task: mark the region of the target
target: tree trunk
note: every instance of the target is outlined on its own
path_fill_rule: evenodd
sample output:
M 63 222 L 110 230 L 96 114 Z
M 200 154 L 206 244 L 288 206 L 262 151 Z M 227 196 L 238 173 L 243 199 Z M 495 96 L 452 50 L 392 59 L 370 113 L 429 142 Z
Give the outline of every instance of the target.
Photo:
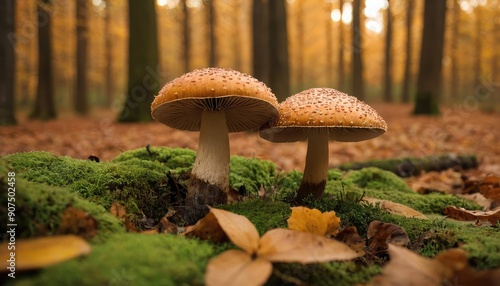
M 274 0 L 269 2 L 269 33 L 270 41 L 269 39 L 270 49 L 270 80 L 269 85 L 277 97 L 278 101 L 282 101 L 290 95 L 289 80 L 288 44 L 287 35 L 287 22 L 285 2 L 287 0 Z
M 338 58 L 338 68 L 337 66 L 338 76 L 337 74 L 338 80 L 337 85 L 339 90 L 344 91 L 345 83 L 345 79 L 344 58 L 344 25 L 342 21 L 342 19 L 340 19 L 338 23 L 339 27 L 338 28 L 339 35 L 338 42 L 339 49 Z M 343 8 L 344 2 L 343 0 L 339 0 L 339 6 L 341 17 L 343 14 Z
M 182 1 L 183 13 L 183 52 L 184 72 L 186 73 L 190 71 L 190 41 L 191 43 L 190 34 L 190 24 L 189 9 L 187 5 L 187 1 Z
M 392 23 L 391 4 L 390 0 L 387 8 L 386 23 L 385 47 L 385 54 L 384 77 L 384 101 L 389 103 L 393 101 L 392 88 L 392 70 L 391 72 L 392 64 L 392 59 L 391 61 L 392 53 Z
M 270 57 L 269 53 L 270 51 L 269 38 L 270 40 L 269 31 L 269 8 L 267 0 L 254 0 L 252 10 L 252 32 L 253 40 L 252 44 L 253 56 L 253 76 L 263 82 L 269 85 L 269 71 L 270 67 L 269 65 Z
M 152 120 L 150 113 L 150 107 L 155 95 L 159 92 L 161 77 L 158 55 L 157 26 L 155 8 L 156 0 L 129 0 L 129 29 L 130 33 L 129 37 L 128 76 L 127 95 L 124 107 L 119 118 L 119 122 L 129 122 L 148 121 Z
M 297 42 L 296 52 L 297 56 L 297 82 L 296 82 L 298 90 L 302 91 L 304 83 L 304 15 L 303 0 L 296 0 L 295 2 L 296 10 L 295 8 L 297 14 L 296 17 Z
M 414 114 L 439 114 L 439 101 L 441 90 L 442 75 L 441 75 L 444 40 L 446 5 L 446 1 L 425 0 L 423 30 L 419 70 L 417 85 L 417 92 L 415 100 Z
M 352 34 L 353 38 L 352 49 L 352 61 L 353 65 L 352 78 L 353 76 L 352 85 L 352 95 L 356 97 L 361 100 L 364 100 L 364 90 L 362 72 L 363 74 L 362 53 L 362 34 L 360 22 L 361 13 L 361 0 L 353 0 L 352 5 L 353 5 L 352 12 L 353 13 L 352 20 Z
M 404 78 L 401 98 L 403 103 L 410 103 L 410 94 L 411 74 L 411 70 L 412 60 L 411 62 L 413 46 L 412 35 L 412 28 L 414 9 L 414 0 L 407 0 L 406 15 L 406 57 L 404 71 Z
M 233 34 L 232 40 L 234 57 L 233 65 L 235 70 L 241 71 L 242 67 L 242 63 L 241 44 L 242 44 L 241 37 L 240 19 L 242 10 L 241 8 L 242 4 L 240 0 L 234 0 L 233 3 L 234 7 L 234 11 L 233 20 L 234 21 Z
M 105 69 L 106 87 L 106 106 L 110 107 L 114 98 L 115 88 L 113 73 L 113 33 L 111 29 L 112 25 L 111 20 L 111 0 L 106 0 L 106 8 L 104 22 L 105 28 L 104 26 L 105 32 L 104 30 L 105 43 L 106 65 Z
M 216 47 L 217 46 L 216 39 L 215 31 L 216 21 L 214 5 L 214 0 L 208 0 L 207 2 L 208 8 L 207 10 L 208 16 L 209 40 L 209 66 L 211 67 L 215 67 L 217 66 L 217 62 Z
M 458 60 L 458 49 L 459 27 L 459 20 L 460 10 L 459 5 L 457 1 L 452 1 L 452 12 L 453 18 L 451 30 L 450 45 L 450 58 L 451 62 L 450 67 L 450 83 L 449 90 L 450 98 L 456 97 L 458 94 L 458 71 L 459 67 Z
M 51 26 L 52 22 L 50 11 L 50 0 L 40 0 L 38 4 L 38 50 L 38 79 L 37 94 L 34 109 L 30 116 L 32 118 L 46 120 L 56 118 L 56 114 L 53 97 L 54 97 L 54 90 L 52 68 Z
M 474 10 L 475 22 L 475 32 L 474 65 L 474 72 L 473 74 L 474 78 L 472 81 L 473 86 L 472 90 L 476 90 L 477 87 L 481 85 L 481 80 L 480 82 L 482 68 L 481 64 L 482 56 L 482 41 L 484 41 L 484 37 L 482 35 L 482 31 L 483 27 L 481 19 L 483 14 L 482 9 L 479 4 Z
M 326 37 L 326 70 L 325 75 L 326 73 L 327 79 L 326 84 L 329 86 L 335 84 L 332 80 L 334 75 L 333 74 L 333 68 L 334 70 L 333 61 L 333 43 L 332 26 L 333 22 L 331 18 L 330 14 L 332 10 L 333 6 L 330 2 L 324 5 L 326 5 L 326 13 L 325 22 L 326 34 L 325 39 Z
M 491 104 L 497 108 L 500 104 L 500 52 L 498 48 L 494 49 L 492 63 L 492 70 L 491 81 L 493 82 L 492 99 Z M 495 11 L 494 24 L 493 28 L 494 34 L 494 42 L 493 47 L 500 47 L 500 8 L 496 6 Z
M 15 52 L 14 48 L 15 16 L 15 0 L 2 0 L 0 4 L 0 74 L 3 74 L 0 77 L 0 125 L 15 125 L 17 122 L 15 118 L 15 104 L 14 100 L 15 96 L 14 92 L 15 80 L 14 81 L 15 69 Z
M 88 59 L 87 55 L 88 49 L 87 50 L 88 42 L 88 12 L 87 0 L 76 0 L 76 18 L 77 22 L 76 33 L 77 40 L 76 49 L 76 61 L 77 65 L 76 70 L 76 88 L 74 102 L 74 110 L 79 114 L 84 115 L 88 114 L 89 108 L 87 100 L 87 65 Z

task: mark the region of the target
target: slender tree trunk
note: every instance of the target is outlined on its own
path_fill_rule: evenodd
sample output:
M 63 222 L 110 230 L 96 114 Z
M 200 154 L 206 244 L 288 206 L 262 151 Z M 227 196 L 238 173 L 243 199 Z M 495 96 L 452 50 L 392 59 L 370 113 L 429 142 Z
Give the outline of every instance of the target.
M 190 34 L 190 24 L 189 9 L 187 5 L 187 0 L 183 1 L 182 0 L 183 14 L 183 52 L 184 72 L 186 73 L 190 71 L 190 41 L 191 43 Z
M 253 40 L 252 44 L 253 56 L 253 76 L 263 82 L 269 84 L 270 57 L 269 52 L 270 52 L 269 20 L 269 8 L 267 0 L 253 0 L 252 15 L 252 32 Z
M 156 15 L 155 8 L 156 0 L 129 0 L 129 33 L 128 80 L 126 101 L 118 121 L 124 122 L 151 121 L 150 106 L 154 98 L 154 96 L 158 94 L 162 77 L 159 64 Z
M 453 20 L 451 29 L 450 48 L 450 56 L 451 60 L 450 71 L 450 84 L 449 88 L 450 98 L 457 97 L 458 93 L 458 84 L 459 86 L 458 77 L 458 71 L 459 67 L 458 58 L 458 49 L 459 27 L 459 23 L 460 9 L 457 1 L 452 1 L 452 10 Z
M 88 12 L 88 0 L 77 0 L 76 11 L 77 26 L 76 31 L 77 42 L 76 49 L 76 61 L 77 65 L 76 70 L 76 88 L 74 102 L 74 110 L 79 114 L 84 115 L 88 114 L 89 108 L 87 100 L 87 65 L 88 59 L 87 55 L 88 49 Z
M 361 12 L 361 0 L 353 0 L 352 5 L 353 5 L 352 12 L 353 13 L 352 20 L 352 34 L 353 38 L 352 53 L 353 70 L 352 91 L 352 95 L 356 97 L 361 100 L 364 100 L 364 92 L 363 79 L 362 72 L 363 74 L 362 53 L 362 34 L 360 22 Z
M 241 15 L 241 10 L 242 12 L 241 5 L 242 5 L 241 0 L 234 0 L 234 13 L 233 17 L 234 25 L 232 32 L 233 30 L 232 44 L 233 42 L 234 64 L 234 69 L 241 71 L 242 67 L 242 63 L 241 44 L 242 44 L 241 37 L 240 19 Z
M 111 18 L 111 11 L 112 7 L 111 0 L 106 0 L 106 11 L 104 20 L 105 30 L 105 43 L 106 65 L 105 69 L 106 87 L 106 106 L 110 107 L 114 98 L 115 88 L 115 84 L 113 74 L 113 33 L 111 27 L 112 27 Z
M 40 0 L 38 4 L 38 45 L 38 79 L 37 94 L 34 109 L 30 116 L 32 118 L 46 120 L 56 118 L 56 114 L 53 97 L 54 97 L 54 89 L 52 65 L 52 52 L 51 41 L 52 43 L 51 29 L 52 21 L 49 9 L 51 5 L 49 0 Z
M 345 66 L 344 59 L 344 25 L 342 21 L 342 18 L 338 23 L 338 30 L 339 34 L 338 43 L 339 50 L 338 51 L 338 68 L 337 66 L 338 74 L 338 80 L 337 84 L 339 89 L 343 92 L 345 85 L 345 73 L 344 64 Z M 343 8 L 344 2 L 343 0 L 339 0 L 339 6 L 341 17 L 343 14 Z
M 297 16 L 296 17 L 297 42 L 297 87 L 299 90 L 303 90 L 304 80 L 304 15 L 303 0 L 296 0 L 295 3 Z
M 414 0 L 407 0 L 406 15 L 406 57 L 404 71 L 404 78 L 401 98 L 403 103 L 410 103 L 410 87 L 412 79 L 411 74 L 411 70 L 412 60 L 411 62 L 413 47 L 412 31 L 414 8 L 415 3 Z
M 15 0 L 2 0 L 0 3 L 0 74 L 2 74 L 0 77 L 0 125 L 15 125 L 17 122 L 15 116 L 15 104 L 14 100 L 15 96 L 14 92 L 15 80 L 14 81 L 15 69 L 15 52 L 14 48 L 15 16 Z
M 208 0 L 207 2 L 208 6 L 207 13 L 208 13 L 208 17 L 209 39 L 209 66 L 212 67 L 216 67 L 217 65 L 217 60 L 216 47 L 217 47 L 215 31 L 216 21 L 214 2 L 216 0 Z
M 333 61 L 333 43 L 332 26 L 333 22 L 331 18 L 330 14 L 332 10 L 333 6 L 331 3 L 327 3 L 326 6 L 326 13 L 325 22 L 326 34 L 325 39 L 326 37 L 326 71 L 325 73 L 327 77 L 327 85 L 331 85 L 335 83 L 332 81 L 333 77 L 333 68 L 334 70 Z
M 441 89 L 442 74 L 441 76 L 444 40 L 446 5 L 446 1 L 425 0 L 423 30 L 419 69 L 417 85 L 417 92 L 415 100 L 414 114 L 439 114 L 439 101 Z
M 482 8 L 479 4 L 474 10 L 475 22 L 475 36 L 474 61 L 474 78 L 472 82 L 474 86 L 473 87 L 473 91 L 477 87 L 481 85 L 480 79 L 482 67 L 481 63 L 482 57 L 482 41 L 484 41 L 482 34 L 483 25 L 482 24 L 482 19 L 483 13 Z
M 493 89 L 492 94 L 492 105 L 495 106 L 495 110 L 498 111 L 498 107 L 500 103 L 500 53 L 499 49 L 495 49 L 494 52 L 492 62 L 492 72 L 491 79 L 493 83 L 492 86 Z M 494 33 L 494 47 L 500 47 L 500 8 L 496 6 L 495 10 L 494 25 L 493 29 Z
M 389 0 L 389 5 L 386 12 L 387 13 L 386 24 L 385 47 L 385 54 L 384 77 L 384 102 L 393 102 L 392 87 L 392 58 L 391 60 L 392 54 L 392 24 L 391 3 Z
M 286 9 L 285 0 L 274 0 L 269 2 L 269 30 L 270 42 L 269 40 L 270 48 L 270 81 L 269 85 L 277 97 L 279 101 L 282 101 L 290 95 L 289 78 L 288 46 Z

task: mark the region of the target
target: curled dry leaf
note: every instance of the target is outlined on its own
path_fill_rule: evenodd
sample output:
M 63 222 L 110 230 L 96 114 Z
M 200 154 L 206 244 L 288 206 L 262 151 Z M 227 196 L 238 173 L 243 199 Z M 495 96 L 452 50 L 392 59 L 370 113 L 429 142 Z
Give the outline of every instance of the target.
M 439 254 L 433 259 L 427 258 L 419 255 L 405 248 L 394 245 L 389 245 L 388 251 L 391 258 L 389 262 L 383 269 L 383 273 L 373 278 L 369 285 L 391 286 L 402 285 L 427 285 L 431 286 L 436 285 L 459 285 L 463 286 L 474 285 L 499 285 L 500 277 L 500 270 L 476 271 L 469 268 L 466 253 L 460 249 L 451 249 Z
M 492 200 L 485 197 L 482 194 L 478 193 L 471 193 L 473 194 L 468 194 L 458 195 L 456 196 L 475 202 L 486 210 L 490 210 L 492 206 Z
M 425 216 L 425 215 L 405 205 L 386 200 L 376 199 L 377 198 L 364 197 L 363 200 L 373 205 L 375 205 L 379 204 L 380 208 L 385 211 L 392 214 L 399 215 L 409 218 L 429 219 Z
M 59 236 L 46 237 L 22 240 L 23 239 L 16 240 L 15 259 L 15 270 L 20 271 L 38 269 L 59 263 L 83 255 L 88 255 L 91 251 L 91 246 L 81 237 L 74 235 L 65 235 Z M 0 271 L 5 271 L 9 270 L 10 264 L 11 252 L 8 248 L 7 242 L 0 245 Z
M 117 202 L 113 202 L 110 208 L 110 213 L 124 223 L 127 230 L 130 231 L 135 232 L 138 230 L 137 229 L 130 220 L 127 214 L 126 207 Z
M 317 235 L 310 233 L 292 230 L 282 229 L 274 229 L 265 233 L 260 240 L 260 245 L 257 256 L 268 260 L 272 262 L 285 262 L 289 263 L 293 262 L 305 264 L 310 263 L 318 263 L 337 260 L 350 260 L 359 257 L 360 255 L 343 243 Z
M 444 214 L 453 219 L 461 221 L 474 221 L 478 220 L 485 221 L 489 221 L 493 225 L 500 221 L 500 207 L 490 211 L 477 211 L 467 210 L 463 208 L 459 208 L 454 206 L 447 206 L 444 211 Z
M 405 246 L 409 243 L 409 239 L 405 230 L 401 227 L 397 225 L 390 223 L 386 223 L 379 221 L 375 220 L 370 223 L 368 227 L 367 235 L 368 241 L 368 247 L 376 252 L 382 250 L 386 250 L 388 247 L 388 243 L 394 244 L 400 246 Z
M 292 213 L 288 221 L 288 228 L 292 230 L 307 232 L 323 236 L 337 235 L 340 224 L 340 218 L 337 217 L 334 211 L 326 212 L 322 213 L 316 209 L 311 209 L 304 207 L 292 207 Z
M 366 244 L 366 240 L 360 236 L 359 235 L 355 226 L 349 226 L 340 231 L 336 237 L 337 240 L 342 242 L 349 246 L 349 247 L 357 253 L 361 255 L 364 255 L 365 253 L 364 249 Z
M 178 233 L 178 229 L 176 225 L 168 220 L 167 216 L 164 216 L 160 221 L 156 228 L 159 233 L 173 234 L 177 234 Z
M 229 237 L 227 235 L 221 227 L 217 219 L 213 213 L 209 212 L 205 217 L 198 221 L 195 225 L 186 227 L 186 230 L 180 235 L 184 235 L 189 238 L 196 237 L 202 240 L 210 240 L 214 242 L 224 242 L 229 241 Z
M 462 189 L 462 184 L 461 173 L 457 172 L 452 169 L 448 169 L 442 172 L 432 171 L 428 172 L 416 177 L 411 178 L 407 180 L 407 182 L 410 188 L 422 194 L 426 194 L 432 192 L 440 192 L 449 194 L 454 193 Z
M 240 285 L 248 286 L 257 285 L 263 285 L 272 273 L 272 263 L 262 258 L 258 258 L 253 259 L 251 255 L 241 250 L 228 250 L 210 261 L 207 267 L 205 277 L 205 282 L 207 286 Z

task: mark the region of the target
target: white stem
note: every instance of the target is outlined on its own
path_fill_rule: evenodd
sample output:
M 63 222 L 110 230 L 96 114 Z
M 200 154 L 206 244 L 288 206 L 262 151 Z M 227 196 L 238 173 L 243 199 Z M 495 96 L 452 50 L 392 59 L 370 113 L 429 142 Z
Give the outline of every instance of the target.
M 327 179 L 329 157 L 328 146 L 328 132 L 311 132 L 308 139 L 308 145 L 306 158 L 306 162 L 304 172 L 303 182 L 312 183 L 318 183 L 325 182 Z
M 225 111 L 203 111 L 202 115 L 199 142 L 196 158 L 193 166 L 192 173 L 196 178 L 217 186 L 222 190 L 227 192 L 229 188 L 229 165 L 230 155 L 228 131 L 227 127 Z

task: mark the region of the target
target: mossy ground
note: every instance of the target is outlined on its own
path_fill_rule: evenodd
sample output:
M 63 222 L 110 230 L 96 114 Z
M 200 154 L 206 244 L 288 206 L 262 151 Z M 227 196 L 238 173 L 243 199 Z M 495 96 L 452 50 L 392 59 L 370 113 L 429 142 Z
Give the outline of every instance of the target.
M 61 222 L 61 213 L 69 206 L 85 211 L 98 221 L 97 236 L 91 240 L 93 251 L 89 256 L 70 261 L 35 272 L 20 274 L 24 279 L 15 281 L 21 285 L 70 284 L 81 285 L 121 284 L 140 285 L 202 285 L 207 260 L 233 245 L 216 245 L 171 235 L 145 235 L 126 233 L 122 224 L 108 213 L 111 203 L 117 201 L 124 205 L 135 222 L 145 217 L 157 222 L 172 204 L 172 185 L 167 182 L 173 176 L 182 185 L 182 176 L 193 165 L 195 154 L 192 150 L 150 147 L 125 152 L 110 162 L 99 163 L 56 156 L 45 152 L 17 153 L 0 158 L 0 217 L 6 217 L 6 171 L 16 171 L 16 189 L 17 217 L 20 228 L 18 238 L 56 234 Z M 403 227 L 419 253 L 431 257 L 443 249 L 460 246 L 468 251 L 471 265 L 479 269 L 500 267 L 500 231 L 494 227 L 476 227 L 471 224 L 446 220 L 440 215 L 445 206 L 452 205 L 473 209 L 480 208 L 475 204 L 453 196 L 436 194 L 420 195 L 411 191 L 401 179 L 391 173 L 373 167 L 347 173 L 336 170 L 329 171 L 325 198 L 307 204 L 323 211 L 334 210 L 341 219 L 343 226 L 355 225 L 362 237 L 372 219 L 394 223 Z M 219 207 L 247 216 L 256 226 L 261 235 L 271 228 L 284 227 L 291 212 L 289 203 L 302 178 L 301 172 L 279 173 L 272 162 L 236 157 L 231 158 L 230 182 L 233 187 L 246 195 L 243 202 Z M 315 265 L 275 264 L 276 272 L 267 284 L 282 284 L 281 278 L 290 277 L 313 284 L 330 285 L 350 285 L 367 282 L 371 277 L 381 271 L 381 267 L 357 262 L 334 262 Z M 388 214 L 373 206 L 357 203 L 363 195 L 404 203 L 432 217 L 428 220 L 409 219 Z M 267 192 L 266 199 L 259 198 L 257 192 L 262 186 Z

